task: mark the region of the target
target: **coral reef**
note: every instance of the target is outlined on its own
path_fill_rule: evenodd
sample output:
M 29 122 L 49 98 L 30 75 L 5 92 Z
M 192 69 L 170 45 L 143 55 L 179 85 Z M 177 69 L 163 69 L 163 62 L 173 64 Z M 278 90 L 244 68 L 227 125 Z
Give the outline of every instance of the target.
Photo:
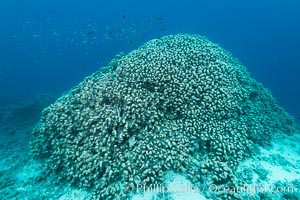
M 293 119 L 278 105 L 270 92 L 252 78 L 243 65 L 228 52 L 205 38 L 195 35 L 180 34 L 167 36 L 149 41 L 138 49 L 115 59 L 106 67 L 93 74 L 61 97 L 53 104 L 44 110 L 40 121 L 34 129 L 31 145 L 32 152 L 35 157 L 46 161 L 47 165 L 60 179 L 69 181 L 76 186 L 93 189 L 96 199 L 122 199 L 128 196 L 127 192 L 138 184 L 162 183 L 165 170 L 172 170 L 184 174 L 194 182 L 201 182 L 203 177 L 210 177 L 213 182 L 220 184 L 233 181 L 235 168 L 242 159 L 251 154 L 251 148 L 254 143 L 263 144 L 280 132 L 290 133 L 296 128 Z

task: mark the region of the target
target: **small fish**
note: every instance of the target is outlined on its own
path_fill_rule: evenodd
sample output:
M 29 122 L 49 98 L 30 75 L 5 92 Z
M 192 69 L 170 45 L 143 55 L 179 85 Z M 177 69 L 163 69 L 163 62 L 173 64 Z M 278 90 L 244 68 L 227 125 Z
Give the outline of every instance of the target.
M 123 19 L 126 19 L 126 15 L 124 13 L 122 16 Z
M 158 22 L 159 21 L 162 21 L 164 19 L 161 17 L 157 17 Z
M 15 135 L 16 131 L 14 130 L 12 130 L 8 132 L 7 135 Z
M 91 30 L 93 31 L 90 31 L 89 30 L 88 35 L 91 35 L 95 33 L 97 31 Z

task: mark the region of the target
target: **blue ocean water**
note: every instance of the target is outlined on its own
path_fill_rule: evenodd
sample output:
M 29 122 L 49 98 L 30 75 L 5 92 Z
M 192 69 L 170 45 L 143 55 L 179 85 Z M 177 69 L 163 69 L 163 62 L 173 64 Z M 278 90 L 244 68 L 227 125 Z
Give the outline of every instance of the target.
M 56 185 L 56 178 L 44 171 L 43 164 L 33 159 L 30 150 L 29 145 L 32 134 L 32 129 L 40 119 L 41 111 L 63 93 L 79 83 L 87 76 L 104 66 L 120 52 L 126 53 L 137 48 L 147 41 L 167 35 L 180 33 L 197 34 L 206 37 L 230 52 L 246 66 L 255 79 L 271 90 L 280 105 L 300 122 L 300 23 L 300 2 L 296 0 L 269 0 L 237 1 L 206 0 L 164 1 L 155 0 L 149 1 L 125 0 L 98 1 L 58 0 L 47 1 L 35 0 L 0 0 L 0 194 L 0 199 L 90 199 L 85 197 L 86 193 L 60 183 Z M 271 146 L 254 146 L 254 156 L 241 165 L 235 176 L 239 179 L 248 181 L 256 175 L 257 180 L 280 186 L 287 184 L 295 186 L 298 191 L 294 196 L 279 196 L 283 199 L 293 199 L 300 198 L 300 161 L 299 135 L 288 135 L 282 134 L 281 138 L 272 140 Z M 175 176 L 168 179 L 182 183 L 182 177 Z M 267 197 L 256 197 L 256 199 L 267 199 Z M 188 199 L 201 199 L 195 196 Z
M 184 33 L 191 33 L 205 36 L 231 52 L 246 66 L 256 79 L 270 89 L 283 107 L 296 117 L 300 117 L 300 78 L 300 57 L 300 26 L 300 3 L 296 0 L 287 0 L 239 1 L 235 0 L 227 1 L 216 0 L 210 1 L 169 1 L 155 1 L 143 2 L 134 0 L 128 1 L 75 1 L 63 0 L 43 1 L 31 0 L 27 1 L 7 0 L 0 0 L 0 14 L 0 85 L 1 95 L 7 95 L 21 97 L 32 97 L 39 93 L 50 93 L 59 94 L 78 83 L 86 76 L 103 66 L 120 51 L 127 52 L 136 48 L 150 39 L 169 34 Z

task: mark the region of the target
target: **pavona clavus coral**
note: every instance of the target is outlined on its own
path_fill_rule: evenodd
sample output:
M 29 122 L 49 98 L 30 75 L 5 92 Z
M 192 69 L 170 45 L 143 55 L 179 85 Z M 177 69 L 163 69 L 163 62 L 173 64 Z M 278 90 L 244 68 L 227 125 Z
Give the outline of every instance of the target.
M 136 50 L 113 59 L 108 65 L 85 79 L 77 86 L 72 89 L 43 111 L 40 121 L 34 129 L 31 147 L 34 156 L 46 161 L 48 168 L 57 174 L 58 178 L 66 180 L 76 186 L 93 190 L 95 199 L 127 199 L 129 190 L 137 184 L 147 184 L 162 183 L 165 171 L 170 170 L 186 175 L 193 183 L 201 182 L 205 176 L 218 185 L 234 181 L 235 170 L 240 161 L 251 154 L 251 147 L 256 143 L 263 144 L 280 132 L 289 133 L 295 129 L 295 124 L 292 118 L 278 105 L 270 92 L 252 78 L 244 66 L 228 52 L 204 37 L 195 35 L 179 34 L 167 36 L 149 41 Z

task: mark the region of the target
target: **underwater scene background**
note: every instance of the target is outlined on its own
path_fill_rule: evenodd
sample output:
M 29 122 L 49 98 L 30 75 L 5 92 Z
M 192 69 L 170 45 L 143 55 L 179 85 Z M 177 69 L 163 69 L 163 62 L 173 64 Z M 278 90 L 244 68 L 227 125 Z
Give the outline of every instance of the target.
M 252 1 L 243 2 L 237 1 L 155 1 L 148 2 L 130 1 L 109 1 L 105 2 L 91 1 L 87 2 L 79 1 L 19 1 L 15 0 L 9 1 L 1 0 L 1 47 L 1 60 L 0 77 L 2 95 L 23 96 L 31 97 L 38 93 L 60 93 L 65 91 L 108 62 L 113 56 L 121 51 L 127 52 L 136 48 L 148 40 L 165 35 L 177 33 L 191 33 L 206 36 L 229 51 L 247 67 L 254 77 L 271 90 L 282 106 L 295 116 L 299 116 L 299 62 L 300 29 L 299 2 L 295 0 L 282 1 L 278 0 Z
M 289 199 L 300 199 L 300 160 L 299 134 L 288 130 L 292 127 L 297 127 L 300 121 L 300 59 L 300 2 L 295 0 L 231 1 L 214 0 L 210 1 L 161 1 L 155 0 L 146 2 L 133 0 L 125 1 L 74 1 L 0 0 L 0 150 L 0 199 L 140 199 Z M 71 93 L 83 94 L 81 85 L 92 85 L 88 82 L 81 82 L 87 77 L 101 69 L 108 67 L 109 74 L 117 68 L 124 70 L 125 77 L 130 77 L 125 64 L 128 60 L 135 63 L 130 53 L 153 39 L 165 40 L 164 36 L 177 34 L 201 35 L 209 39 L 208 46 L 216 44 L 229 52 L 245 66 L 253 78 L 271 91 L 279 106 L 292 116 L 295 124 L 275 107 L 267 107 L 273 104 L 273 99 L 263 92 L 262 99 L 268 101 L 265 111 L 255 113 L 257 118 L 253 117 L 253 122 L 264 121 L 267 137 L 252 138 L 251 127 L 244 138 L 255 144 L 251 153 L 233 165 L 235 170 L 231 170 L 239 184 L 260 185 L 268 184 L 284 188 L 290 186 L 294 192 L 253 192 L 249 195 L 235 195 L 236 192 L 216 194 L 216 186 L 202 178 L 198 186 L 203 191 L 174 192 L 162 193 L 161 189 L 172 183 L 186 186 L 187 190 L 195 184 L 184 172 L 171 170 L 166 166 L 163 171 L 165 179 L 155 191 L 145 191 L 140 194 L 131 194 L 124 197 L 113 195 L 101 195 L 103 187 L 94 194 L 94 189 L 72 185 L 64 175 L 62 181 L 54 170 L 65 170 L 51 166 L 50 172 L 44 158 L 35 158 L 37 154 L 44 154 L 45 146 L 52 146 L 44 140 L 43 145 L 31 146 L 35 139 L 45 135 L 53 139 L 58 135 L 50 137 L 44 124 L 54 124 L 48 129 L 54 133 L 54 128 L 61 128 L 59 123 L 51 121 L 48 112 L 42 116 L 42 110 L 52 104 L 50 116 L 66 112 L 58 109 L 61 101 L 65 109 L 76 101 L 67 95 Z M 128 138 L 130 149 L 133 142 L 138 145 L 137 134 L 133 129 Z M 274 121 L 269 124 L 263 120 L 265 115 Z M 209 149 L 212 144 L 196 141 Z M 93 75 L 91 79 L 93 84 L 99 81 Z M 201 164 L 195 164 L 203 174 Z M 137 124 L 138 129 L 149 125 Z M 267 139 L 271 143 L 258 142 Z M 52 161 L 57 158 L 50 153 Z M 240 142 L 248 148 L 248 143 Z M 280 114 L 274 116 L 273 111 Z M 195 154 L 190 155 L 197 160 Z M 158 117 L 159 122 L 165 121 Z M 108 130 L 109 135 L 114 130 Z M 114 66 L 114 62 L 121 63 Z M 54 146 L 63 149 L 60 145 Z

